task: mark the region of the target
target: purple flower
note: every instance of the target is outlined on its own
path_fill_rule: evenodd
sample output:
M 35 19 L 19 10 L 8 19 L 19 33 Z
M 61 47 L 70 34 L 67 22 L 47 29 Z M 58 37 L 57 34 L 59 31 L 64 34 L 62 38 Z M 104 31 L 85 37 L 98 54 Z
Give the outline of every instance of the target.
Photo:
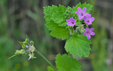
M 90 35 L 95 35 L 94 31 L 93 33 L 92 31 L 95 29 L 93 28 L 88 29 L 90 28 L 86 28 L 84 33 L 83 34 L 84 37 L 86 35 L 89 40 L 91 37 Z
M 35 58 L 37 57 L 34 57 L 34 53 L 31 54 L 30 52 L 28 60 Z
M 95 19 L 95 18 L 90 16 L 92 15 L 88 13 L 86 13 L 84 17 L 85 24 L 86 23 L 89 25 L 93 24 L 92 23 Z
M 29 61 L 31 59 L 31 55 L 28 59 Z
M 67 25 L 72 26 L 74 26 L 76 22 L 75 19 L 71 18 L 66 20 L 67 24 Z
M 87 8 L 85 6 L 82 11 L 80 7 L 78 7 L 78 12 L 74 12 L 78 15 L 79 15 L 79 18 L 80 20 L 83 19 Z
M 28 46 L 26 45 L 27 50 L 28 48 Z

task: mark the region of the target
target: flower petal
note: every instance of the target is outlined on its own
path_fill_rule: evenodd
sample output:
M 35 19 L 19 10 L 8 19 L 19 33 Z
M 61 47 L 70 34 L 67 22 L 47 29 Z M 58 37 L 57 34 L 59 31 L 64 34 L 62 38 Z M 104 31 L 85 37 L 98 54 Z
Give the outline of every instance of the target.
M 89 14 L 89 13 L 85 13 L 84 16 L 90 15 Z
M 67 19 L 66 22 L 69 22 L 71 20 Z
M 67 25 L 70 25 L 72 23 L 68 22 Z
M 87 17 L 85 16 L 83 18 L 85 22 L 87 19 Z
M 84 32 L 83 35 L 84 37 L 86 34 L 86 32 Z
M 83 9 L 83 13 L 85 13 L 87 8 L 85 6 Z
M 80 15 L 79 12 L 74 12 L 78 15 Z
M 81 12 L 81 8 L 79 6 L 78 8 L 78 12 Z
M 75 24 L 76 20 L 72 18 L 71 21 L 73 21 Z
M 91 19 L 90 17 L 90 21 L 94 21 L 95 19 L 93 16 Z
M 86 18 L 91 18 L 91 14 L 87 13 L 84 14 L 84 16 L 88 17 Z
M 92 23 L 92 21 L 87 22 L 87 21 L 85 22 L 89 25 L 93 24 Z
M 85 32 L 89 30 L 89 28 L 85 28 Z
M 92 37 L 88 34 L 87 33 L 87 38 L 90 39 Z
M 31 55 L 28 59 L 29 61 L 31 59 Z
M 79 18 L 80 20 L 83 19 L 84 16 L 80 16 L 79 14 Z
M 95 35 L 95 33 L 94 32 L 90 32 L 91 35 Z
M 93 29 L 95 28 L 90 28 L 91 31 L 95 30 Z
M 70 24 L 70 26 L 74 26 L 76 24 Z

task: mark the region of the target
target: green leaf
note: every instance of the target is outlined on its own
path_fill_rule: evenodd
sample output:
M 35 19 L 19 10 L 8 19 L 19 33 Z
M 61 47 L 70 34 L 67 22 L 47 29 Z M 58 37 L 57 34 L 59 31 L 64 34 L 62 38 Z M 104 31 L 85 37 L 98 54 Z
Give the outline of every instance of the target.
M 90 13 L 90 12 L 92 9 L 93 5 L 87 4 L 85 3 L 83 4 L 80 3 L 76 5 L 76 7 L 73 7 L 73 11 L 78 11 L 78 9 L 77 8 L 79 7 L 83 9 L 85 6 L 87 8 L 86 13 Z
M 55 23 L 53 22 L 55 21 L 50 20 L 52 21 L 49 21 L 46 25 L 48 29 L 49 30 L 53 30 L 57 27 L 59 26 Z
M 84 3 L 84 5 L 83 3 L 81 8 L 83 9 L 85 6 L 87 8 L 86 13 L 90 13 L 90 12 L 92 9 L 93 5 L 88 4 Z
M 52 19 L 55 23 L 59 24 L 57 25 L 63 27 L 67 26 L 67 24 L 63 22 L 67 22 L 66 21 L 64 14 L 66 10 L 66 7 L 65 7 L 61 5 L 59 5 L 58 10 L 52 15 Z
M 75 36 L 71 36 L 66 42 L 65 46 L 65 50 L 68 52 L 70 52 L 70 54 L 74 55 L 72 56 L 76 56 L 76 55 L 80 57 L 83 56 L 84 57 L 88 57 L 90 53 L 90 49 L 91 51 L 90 47 L 91 41 L 87 39 L 87 37 L 82 35 L 76 34 Z
M 53 5 L 51 6 L 44 7 L 44 11 L 45 17 L 43 18 L 45 18 L 47 22 L 51 20 L 52 15 L 57 11 L 58 11 L 58 7 Z
M 48 29 L 52 31 L 50 34 L 52 36 L 58 38 L 62 38 L 62 40 L 67 39 L 69 36 L 69 32 L 70 34 L 69 29 L 66 29 L 57 25 L 57 24 L 52 21 L 51 21 L 46 24 L 46 25 Z
M 55 64 L 56 62 L 56 66 L 58 69 L 58 71 L 81 71 L 81 67 L 80 62 L 75 59 L 72 57 L 68 56 L 65 54 L 61 56 L 61 54 L 58 54 L 56 58 Z
M 51 35 L 54 37 L 58 38 L 62 38 L 62 40 L 67 39 L 69 37 L 69 33 L 70 33 L 69 29 L 64 29 L 66 28 L 60 27 L 59 26 L 55 28 L 50 34 Z
M 52 67 L 50 66 L 48 66 L 48 71 L 54 71 Z

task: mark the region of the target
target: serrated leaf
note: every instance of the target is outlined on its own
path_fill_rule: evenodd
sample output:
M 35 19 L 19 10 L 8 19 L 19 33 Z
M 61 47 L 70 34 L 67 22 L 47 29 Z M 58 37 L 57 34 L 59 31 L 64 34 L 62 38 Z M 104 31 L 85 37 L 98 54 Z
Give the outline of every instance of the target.
M 65 21 L 67 20 L 64 18 L 64 14 L 63 14 L 58 11 L 59 12 L 57 12 L 52 15 L 52 19 L 55 23 L 60 24 L 61 24 Z
M 54 71 L 52 67 L 50 66 L 48 66 L 48 71 Z
M 44 11 L 45 17 L 43 17 L 47 20 L 45 21 L 50 21 L 53 14 L 57 11 L 58 11 L 58 7 L 53 5 L 51 6 L 44 7 Z
M 46 25 L 48 29 L 49 30 L 53 30 L 57 27 L 59 26 L 55 23 L 53 22 L 55 21 L 50 20 L 52 21 L 49 21 Z
M 58 38 L 62 38 L 62 40 L 67 39 L 69 36 L 69 32 L 70 34 L 69 29 L 64 29 L 66 28 L 60 27 L 59 26 L 55 28 L 50 34 L 51 35 L 54 37 Z
M 84 4 L 79 3 L 79 4 L 76 5 L 76 7 L 73 7 L 73 11 L 78 11 L 77 7 L 78 8 L 79 6 L 82 10 L 85 6 L 87 8 L 86 13 L 90 13 L 91 10 L 93 6 L 89 4 L 84 3 Z
M 57 22 L 58 26 L 65 27 L 63 26 L 68 26 L 64 23 L 66 20 L 64 16 L 65 10 L 66 12 L 66 7 L 65 7 L 61 5 L 59 5 L 58 10 L 52 15 L 52 19 L 56 24 Z M 62 24 L 64 25 L 61 25 Z
M 49 30 L 51 30 L 51 31 L 50 35 L 57 38 L 62 38 L 62 40 L 67 39 L 68 38 L 70 33 L 69 31 L 70 30 L 63 27 L 58 26 L 57 24 L 52 21 L 49 21 L 46 25 Z
M 58 54 L 56 58 L 55 64 L 56 62 L 56 66 L 58 69 L 58 71 L 81 71 L 81 67 L 80 62 L 73 58 L 65 54 L 61 56 L 61 54 Z
M 90 53 L 90 49 L 91 51 L 90 47 L 91 41 L 87 39 L 87 37 L 82 35 L 76 34 L 75 36 L 71 36 L 66 42 L 65 46 L 65 50 L 68 52 L 70 52 L 70 54 L 74 55 L 72 56 L 76 56 L 76 55 L 80 57 L 84 56 L 82 57 L 88 57 Z
M 83 3 L 81 8 L 83 9 L 85 6 L 87 8 L 86 13 L 90 13 L 90 12 L 92 9 L 93 5 L 88 4 L 84 3 L 84 5 Z

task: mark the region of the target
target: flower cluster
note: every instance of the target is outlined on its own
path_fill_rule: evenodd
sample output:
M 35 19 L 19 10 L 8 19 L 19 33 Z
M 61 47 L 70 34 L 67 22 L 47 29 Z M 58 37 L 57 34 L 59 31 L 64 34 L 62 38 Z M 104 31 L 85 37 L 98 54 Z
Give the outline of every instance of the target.
M 83 34 L 84 37 L 86 35 L 89 40 L 91 37 L 90 35 L 95 35 L 95 33 L 91 31 L 95 30 L 93 29 L 95 28 L 88 28 L 88 25 L 91 25 L 92 23 L 95 19 L 95 18 L 90 16 L 92 15 L 88 13 L 86 13 L 87 8 L 85 6 L 82 10 L 79 6 L 78 9 L 78 11 L 74 13 L 78 15 L 80 20 L 82 20 L 83 18 L 84 22 L 85 24 L 86 22 L 87 28 L 85 28 L 85 32 Z M 76 20 L 73 18 L 68 19 L 66 20 L 67 24 L 68 25 L 72 27 L 76 24 Z M 84 26 L 83 25 L 83 27 L 84 27 Z
M 20 50 L 16 50 L 15 55 L 11 56 L 10 58 L 14 57 L 15 56 L 20 54 L 24 55 L 28 54 L 29 58 L 27 59 L 29 60 L 37 57 L 34 57 L 34 50 L 35 52 L 34 42 L 33 41 L 29 41 L 28 36 L 25 40 L 25 41 L 22 42 L 18 41 L 22 46 L 22 49 Z

